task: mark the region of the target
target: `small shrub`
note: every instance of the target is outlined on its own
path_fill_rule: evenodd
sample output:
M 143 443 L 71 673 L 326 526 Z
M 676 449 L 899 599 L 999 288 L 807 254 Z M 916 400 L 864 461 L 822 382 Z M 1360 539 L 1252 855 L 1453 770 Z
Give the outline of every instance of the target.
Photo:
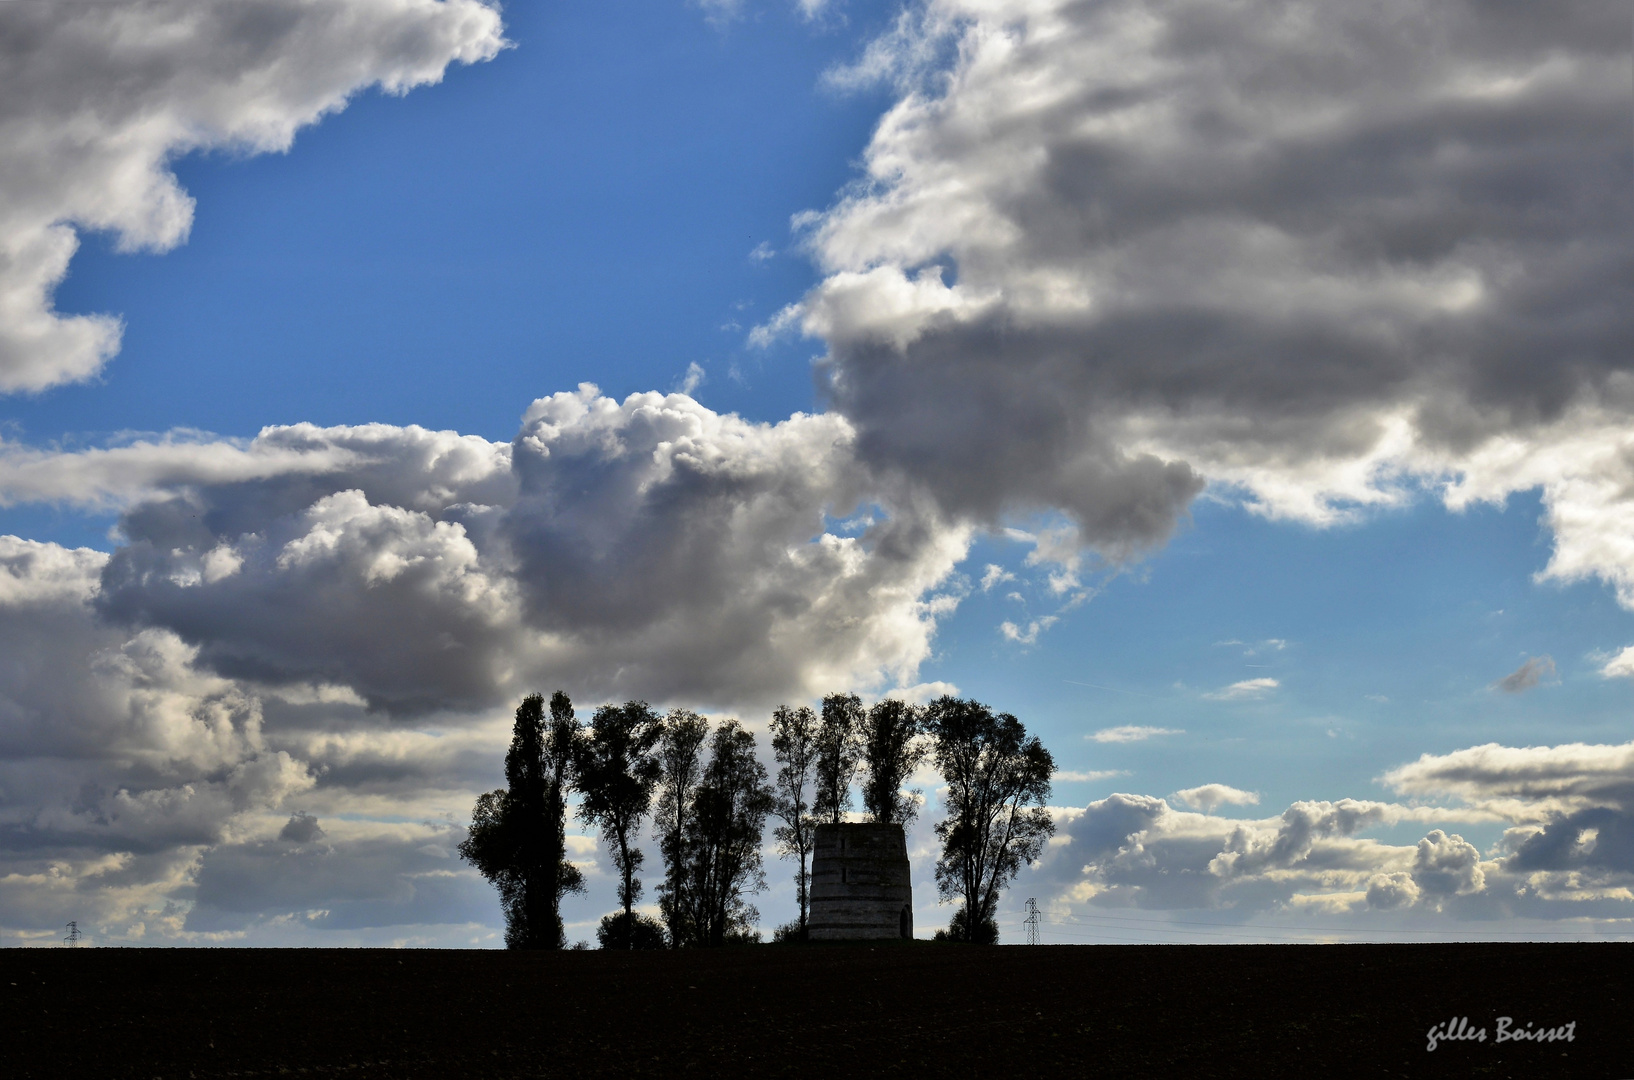
M 668 943 L 663 927 L 657 920 L 637 912 L 627 919 L 625 912 L 620 911 L 603 917 L 597 931 L 597 938 L 601 949 L 630 949 L 653 950 L 666 948 Z
M 990 918 L 975 927 L 972 933 L 968 928 L 969 921 L 966 907 L 961 907 L 955 913 L 947 929 L 936 931 L 932 940 L 938 942 L 954 942 L 990 945 L 998 943 L 999 932 L 996 921 Z

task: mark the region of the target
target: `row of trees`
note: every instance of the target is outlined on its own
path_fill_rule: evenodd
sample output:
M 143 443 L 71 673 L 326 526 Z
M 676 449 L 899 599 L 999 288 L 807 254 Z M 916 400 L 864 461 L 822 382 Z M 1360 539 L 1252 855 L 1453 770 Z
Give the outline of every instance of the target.
M 943 848 L 935 873 L 941 898 L 962 902 L 945 936 L 964 941 L 995 942 L 997 898 L 1022 867 L 1036 858 L 1055 828 L 1046 808 L 1054 759 L 1017 719 L 974 701 L 943 697 L 923 708 L 888 698 L 866 709 L 853 694 L 829 694 L 818 710 L 778 707 L 769 723 L 776 778 L 758 761 L 754 736 L 732 719 L 716 725 L 682 708 L 661 717 L 644 702 L 600 706 L 587 727 L 578 723 L 569 697 L 559 691 L 550 699 L 548 719 L 542 695 L 529 695 L 518 708 L 506 766 L 507 787 L 480 796 L 461 854 L 498 888 L 505 915 L 507 944 L 514 948 L 558 948 L 564 944 L 561 897 L 584 888 L 581 874 L 566 857 L 567 800 L 577 791 L 579 819 L 598 830 L 613 859 L 622 910 L 603 919 L 597 935 L 603 947 L 633 948 L 711 946 L 748 936 L 759 915 L 748 899 L 766 886 L 760 844 L 768 817 L 780 819 L 773 833 L 778 854 L 795 860 L 799 922 L 789 930 L 803 939 L 809 913 L 809 862 L 818 823 L 839 823 L 852 808 L 852 787 L 860 786 L 864 812 L 871 821 L 908 825 L 918 813 L 923 793 L 903 789 L 911 774 L 929 758 L 947 781 L 947 818 L 935 827 Z M 640 828 L 650 812 L 664 868 L 658 899 L 662 925 L 634 909 L 642 894 Z

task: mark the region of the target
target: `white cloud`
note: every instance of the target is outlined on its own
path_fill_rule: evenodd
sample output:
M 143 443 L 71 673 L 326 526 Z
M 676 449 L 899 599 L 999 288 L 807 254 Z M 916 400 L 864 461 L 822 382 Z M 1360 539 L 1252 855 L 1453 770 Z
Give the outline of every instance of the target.
M 747 255 L 751 262 L 763 263 L 775 257 L 778 253 L 768 242 L 762 241 Z
M 1104 743 L 1124 743 L 1142 741 L 1159 736 L 1183 734 L 1184 730 L 1149 726 L 1124 725 L 1097 731 L 1086 737 L 1094 741 Z
M 1251 700 L 1265 697 L 1281 686 L 1278 679 L 1270 677 L 1260 677 L 1237 682 L 1216 691 L 1204 694 L 1204 697 L 1213 700 Z
M 1045 616 L 1028 622 L 1027 626 L 1024 630 L 1014 622 L 1007 620 L 1001 623 L 999 627 L 1000 632 L 1007 640 L 1023 645 L 1031 645 L 1036 643 L 1040 634 L 1060 620 L 1055 616 Z
M 489 60 L 504 45 L 498 8 L 470 0 L 153 0 L 142 4 L 102 5 L 6 3 L 0 9 L 0 190 L 0 392 L 36 390 L 93 376 L 119 349 L 122 321 L 111 315 L 64 315 L 53 309 L 52 294 L 65 275 L 82 229 L 110 231 L 122 251 L 165 251 L 187 239 L 194 202 L 180 187 L 169 165 L 187 152 L 216 147 L 251 153 L 286 151 L 298 129 L 344 107 L 352 94 L 374 85 L 394 94 L 440 80 L 448 64 Z
M 995 585 L 1005 582 L 1015 580 L 1015 575 L 997 564 L 988 563 L 985 568 L 980 584 L 980 588 L 983 593 L 989 592 Z
M 1177 791 L 1169 797 L 1205 813 L 1211 813 L 1222 805 L 1257 805 L 1261 799 L 1258 794 L 1221 784 L 1214 783 Z
M 1058 770 L 1053 774 L 1052 779 L 1058 782 L 1094 782 L 1115 777 L 1128 775 L 1127 770 Z
M 1599 671 L 1603 678 L 1634 678 L 1634 645 L 1625 648 L 1605 662 Z
M 700 364 L 693 362 L 689 362 L 686 372 L 677 387 L 678 392 L 691 397 L 700 385 L 707 381 L 707 374 Z

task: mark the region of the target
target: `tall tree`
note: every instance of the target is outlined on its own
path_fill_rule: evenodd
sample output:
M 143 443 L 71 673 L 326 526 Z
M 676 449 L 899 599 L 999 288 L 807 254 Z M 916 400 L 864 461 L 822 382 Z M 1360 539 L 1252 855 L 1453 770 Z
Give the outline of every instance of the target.
M 692 864 L 690 887 L 696 892 L 701 920 L 697 931 L 701 944 L 722 946 L 731 935 L 746 931 L 758 918 L 758 911 L 744 899 L 766 887 L 759 845 L 774 799 L 764 766 L 756 759 L 754 737 L 730 719 L 719 726 L 710 741 L 711 756 L 695 794 L 688 845 Z
M 565 802 L 579 731 L 570 700 L 559 691 L 552 698 L 550 723 L 545 722 L 542 695 L 534 694 L 523 699 L 514 716 L 513 739 L 504 763 L 508 787 L 483 794 L 477 801 L 467 838 L 459 846 L 459 853 L 497 887 L 506 921 L 506 941 L 508 948 L 559 948 L 565 942 L 559 904 L 564 893 L 582 890 L 582 875 L 565 857 Z
M 908 825 L 917 814 L 919 804 L 915 793 L 903 792 L 903 785 L 930 751 L 922 737 L 924 710 L 905 702 L 888 698 L 879 701 L 869 709 L 863 722 L 860 742 L 862 765 L 866 773 L 862 791 L 865 810 L 874 822 Z
M 809 901 L 807 861 L 813 847 L 816 819 L 812 816 L 810 801 L 815 767 L 818 755 L 818 720 L 811 708 L 780 706 L 774 713 L 770 726 L 773 754 L 780 766 L 776 777 L 772 813 L 785 822 L 774 830 L 780 855 L 797 859 L 797 896 L 799 911 L 799 938 L 806 938 Z
M 665 872 L 659 895 L 661 912 L 674 948 L 702 944 L 698 929 L 704 923 L 695 891 L 692 887 L 691 816 L 704 766 L 702 751 L 710 730 L 707 720 L 693 712 L 677 708 L 666 718 L 657 751 L 660 768 L 660 786 L 654 817 L 654 838 L 659 844 Z
M 645 702 L 635 701 L 622 706 L 604 705 L 595 712 L 589 732 L 580 741 L 576 764 L 581 801 L 579 812 L 582 819 L 596 826 L 607 844 L 620 877 L 619 899 L 624 911 L 623 926 L 633 926 L 633 908 L 642 890 L 636 874 L 645 858 L 636 842 L 640 824 L 650 806 L 661 768 L 654 752 L 663 732 L 661 720 Z
M 814 799 L 814 813 L 820 821 L 838 824 L 851 805 L 851 784 L 860 759 L 859 735 L 865 713 L 859 699 L 853 694 L 830 694 L 823 699 L 821 718 L 817 738 L 818 750 Z
M 1045 806 L 1051 790 L 1054 759 L 1035 737 L 1029 737 L 1020 721 L 1010 714 L 995 715 L 983 703 L 944 696 L 929 705 L 926 724 L 933 738 L 933 756 L 948 785 L 948 817 L 935 828 L 944 848 L 935 870 L 941 898 L 963 900 L 963 909 L 955 915 L 949 934 L 959 941 L 996 941 L 996 913 L 999 894 L 1024 865 L 1036 859 L 1055 826 Z

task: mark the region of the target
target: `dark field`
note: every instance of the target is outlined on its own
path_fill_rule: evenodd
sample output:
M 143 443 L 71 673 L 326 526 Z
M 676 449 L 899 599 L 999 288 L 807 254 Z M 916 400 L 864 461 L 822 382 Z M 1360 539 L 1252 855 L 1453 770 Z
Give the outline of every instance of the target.
M 821 1080 L 854 1076 L 1321 1077 L 1325 1076 L 1634 1077 L 1634 1020 L 1628 1007 L 1634 944 L 1478 945 L 961 947 L 936 945 L 766 947 L 678 953 L 48 949 L 0 951 L 4 1033 L 0 1073 L 9 1077 L 455 1077 L 798 1076 Z M 1576 1021 L 1574 1042 L 1493 1042 L 1498 1016 L 1550 1027 Z M 1487 1042 L 1448 1042 L 1427 1053 L 1426 1032 L 1456 1015 L 1489 1032 Z

